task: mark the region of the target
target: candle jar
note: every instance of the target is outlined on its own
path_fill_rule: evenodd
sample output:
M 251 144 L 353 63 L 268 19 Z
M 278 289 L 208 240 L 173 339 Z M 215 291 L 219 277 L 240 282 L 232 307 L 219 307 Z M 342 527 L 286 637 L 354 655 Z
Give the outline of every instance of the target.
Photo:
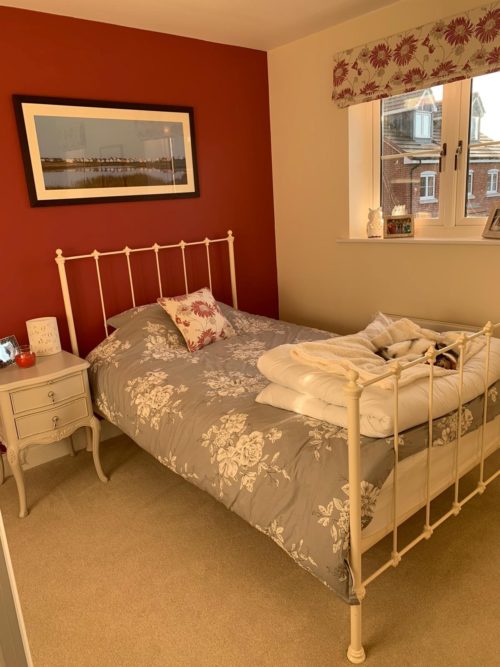
M 36 354 L 31 349 L 30 345 L 21 345 L 18 352 L 15 357 L 15 361 L 18 366 L 22 368 L 26 368 L 30 367 L 34 365 L 36 361 Z

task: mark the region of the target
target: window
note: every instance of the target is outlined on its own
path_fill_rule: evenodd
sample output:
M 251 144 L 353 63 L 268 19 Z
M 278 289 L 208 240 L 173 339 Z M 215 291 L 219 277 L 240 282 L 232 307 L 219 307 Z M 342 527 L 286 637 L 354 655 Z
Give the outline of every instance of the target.
M 374 207 L 379 201 L 385 215 L 391 214 L 394 207 L 404 206 L 407 212 L 415 215 L 422 236 L 479 236 L 491 206 L 500 206 L 500 194 L 498 190 L 498 174 L 500 170 L 500 97 L 497 92 L 500 88 L 500 71 L 467 80 L 407 93 L 371 103 L 373 123 L 373 195 L 369 205 Z M 412 128 L 413 132 L 403 131 L 404 127 Z
M 490 196 L 498 193 L 498 179 L 499 169 L 490 169 L 487 173 L 487 190 L 486 194 Z
M 413 135 L 415 139 L 430 139 L 432 135 L 432 113 L 427 111 L 414 111 L 414 131 Z
M 434 202 L 437 201 L 435 195 L 436 173 L 431 171 L 426 171 L 421 173 L 420 178 L 420 202 L 430 201 Z
M 467 196 L 469 199 L 474 197 L 473 192 L 473 184 L 474 172 L 473 170 L 469 170 L 468 174 L 467 185 Z

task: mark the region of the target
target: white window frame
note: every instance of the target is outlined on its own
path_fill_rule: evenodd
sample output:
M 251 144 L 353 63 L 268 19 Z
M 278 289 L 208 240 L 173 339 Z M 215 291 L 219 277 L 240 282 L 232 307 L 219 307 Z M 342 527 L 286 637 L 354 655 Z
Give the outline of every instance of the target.
M 420 173 L 420 181 L 425 178 L 425 189 L 426 193 L 424 196 L 420 195 L 418 200 L 422 203 L 434 203 L 438 201 L 436 197 L 436 179 L 437 173 L 434 171 L 425 171 Z M 432 194 L 428 194 L 430 189 L 432 190 Z M 429 184 L 432 184 L 431 188 L 429 188 Z M 421 181 L 420 183 L 420 189 L 421 187 Z
M 416 237 L 445 239 L 462 238 L 480 239 L 487 217 L 465 217 L 465 207 L 467 182 L 469 137 L 469 115 L 471 95 L 471 79 L 445 85 L 443 96 L 444 107 L 441 142 L 447 144 L 447 155 L 442 160 L 442 170 L 439 174 L 439 218 L 417 218 Z M 350 236 L 365 236 L 367 209 L 380 206 L 380 164 L 381 130 L 380 116 L 381 102 L 377 101 L 351 106 L 349 110 L 349 174 Z M 459 139 L 462 139 L 462 150 L 457 156 L 457 170 L 454 169 L 455 155 Z M 448 192 L 448 198 L 442 194 Z
M 499 170 L 499 169 L 496 168 L 488 170 L 487 175 L 487 185 L 486 196 L 494 196 L 498 195 Z M 490 176 L 491 178 L 491 182 L 492 186 L 490 189 Z M 494 183 L 494 189 L 493 187 Z

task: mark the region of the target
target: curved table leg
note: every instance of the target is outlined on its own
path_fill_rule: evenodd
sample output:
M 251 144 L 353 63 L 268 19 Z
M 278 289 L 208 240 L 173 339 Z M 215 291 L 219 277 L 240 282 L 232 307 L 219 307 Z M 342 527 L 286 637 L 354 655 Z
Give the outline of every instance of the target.
M 5 471 L 3 459 L 3 451 L 0 451 L 0 485 L 4 484 L 5 478 Z
M 70 435 L 68 439 L 68 441 L 70 452 L 70 456 L 74 457 L 75 455 L 75 451 L 73 441 L 73 435 Z
M 88 452 L 92 452 L 93 448 L 93 428 L 89 429 L 91 430 L 85 429 L 84 434 L 85 432 L 86 446 L 86 451 Z M 100 423 L 99 426 L 100 428 Z
M 108 482 L 108 477 L 104 473 L 101 466 L 99 453 L 100 433 L 100 424 L 98 419 L 94 416 L 91 421 L 92 443 L 92 447 L 93 459 L 97 474 L 100 480 L 104 482 Z
M 19 450 L 14 447 L 9 447 L 7 451 L 7 457 L 14 477 L 16 482 L 19 498 L 19 517 L 22 518 L 26 517 L 28 513 L 26 501 L 26 494 L 23 473 L 19 459 Z

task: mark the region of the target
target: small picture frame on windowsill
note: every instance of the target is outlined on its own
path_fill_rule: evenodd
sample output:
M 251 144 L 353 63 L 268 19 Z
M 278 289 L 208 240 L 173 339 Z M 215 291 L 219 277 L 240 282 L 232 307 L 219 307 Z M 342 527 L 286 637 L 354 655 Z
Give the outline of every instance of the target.
M 384 239 L 395 238 L 410 238 L 414 237 L 414 216 L 409 214 L 404 215 L 395 215 L 387 216 L 384 220 Z
M 491 210 L 487 221 L 482 233 L 483 238 L 500 239 L 500 207 L 495 207 L 491 209 Z
M 9 365 L 14 362 L 16 355 L 20 352 L 20 348 L 16 338 L 14 335 L 6 337 L 0 339 L 0 368 Z

